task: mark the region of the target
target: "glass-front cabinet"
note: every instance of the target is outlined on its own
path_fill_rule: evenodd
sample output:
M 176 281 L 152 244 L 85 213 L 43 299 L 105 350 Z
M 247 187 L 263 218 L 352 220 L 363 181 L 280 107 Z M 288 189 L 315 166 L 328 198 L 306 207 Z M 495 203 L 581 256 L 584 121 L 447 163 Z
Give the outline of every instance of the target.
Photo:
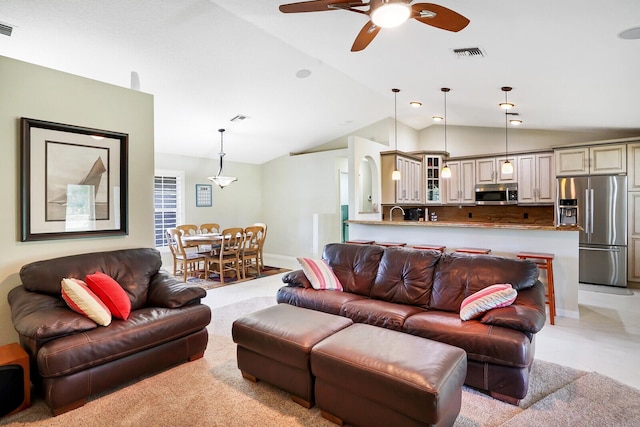
M 441 204 L 443 195 L 442 190 L 442 179 L 440 175 L 442 166 L 442 155 L 425 154 L 423 160 L 423 164 L 425 175 L 425 204 Z

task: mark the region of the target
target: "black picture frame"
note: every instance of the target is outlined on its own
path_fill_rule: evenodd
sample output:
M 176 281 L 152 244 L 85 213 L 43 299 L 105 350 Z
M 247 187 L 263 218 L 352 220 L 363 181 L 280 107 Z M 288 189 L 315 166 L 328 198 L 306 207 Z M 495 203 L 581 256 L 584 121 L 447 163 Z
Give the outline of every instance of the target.
M 21 117 L 21 242 L 86 237 L 128 235 L 128 134 Z

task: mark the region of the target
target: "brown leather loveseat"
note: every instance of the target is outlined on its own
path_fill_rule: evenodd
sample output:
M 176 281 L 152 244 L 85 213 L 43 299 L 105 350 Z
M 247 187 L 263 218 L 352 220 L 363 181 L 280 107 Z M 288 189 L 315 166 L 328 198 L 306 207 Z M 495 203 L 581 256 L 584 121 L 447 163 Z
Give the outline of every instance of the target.
M 31 364 L 31 377 L 35 387 L 55 415 L 83 405 L 87 397 L 187 360 L 194 360 L 203 356 L 208 342 L 207 326 L 211 318 L 210 308 L 199 301 L 207 294 L 203 289 L 181 282 L 160 268 L 161 260 L 159 251 L 142 248 L 82 254 L 35 262 L 22 267 L 20 274 L 22 285 L 11 290 L 8 296 L 14 326 L 19 335 L 20 343 L 29 355 Z M 131 312 L 126 321 L 114 318 L 108 326 L 99 326 L 93 321 L 70 309 L 61 296 L 61 279 L 66 278 L 82 279 L 96 272 L 102 272 L 116 280 L 125 291 L 131 302 Z
M 324 249 L 322 257 L 330 266 L 345 290 L 314 290 L 301 269 L 290 273 L 282 277 L 287 285 L 278 290 L 278 302 L 349 317 L 355 322 L 365 323 L 408 333 L 459 347 L 467 352 L 467 368 L 466 385 L 489 392 L 493 397 L 515 404 L 527 395 L 530 370 L 534 359 L 534 336 L 543 327 L 546 318 L 544 288 L 538 277 L 538 271 L 534 262 L 491 256 L 476 256 L 401 248 L 385 248 L 374 245 L 328 244 Z M 492 309 L 476 319 L 464 321 L 460 319 L 459 310 L 464 298 L 491 285 L 510 283 L 519 295 L 511 306 Z

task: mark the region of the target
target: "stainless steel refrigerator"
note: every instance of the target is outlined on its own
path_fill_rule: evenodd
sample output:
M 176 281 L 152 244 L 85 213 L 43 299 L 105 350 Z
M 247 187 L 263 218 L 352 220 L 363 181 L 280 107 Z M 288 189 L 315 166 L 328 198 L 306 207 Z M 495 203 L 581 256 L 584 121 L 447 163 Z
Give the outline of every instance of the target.
M 558 178 L 558 200 L 565 199 L 576 199 L 578 208 L 578 224 L 584 230 L 580 232 L 579 245 L 579 282 L 622 287 L 627 287 L 627 177 L 620 175 L 587 176 Z

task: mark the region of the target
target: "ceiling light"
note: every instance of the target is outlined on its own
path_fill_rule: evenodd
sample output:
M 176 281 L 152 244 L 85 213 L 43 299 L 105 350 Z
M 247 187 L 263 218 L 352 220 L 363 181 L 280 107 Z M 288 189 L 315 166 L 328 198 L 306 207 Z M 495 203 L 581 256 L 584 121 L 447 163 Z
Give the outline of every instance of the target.
M 432 117 L 433 121 L 438 122 L 442 121 L 445 119 L 441 116 L 435 115 L 433 116 Z
M 411 107 L 416 108 L 420 108 L 422 105 L 422 103 L 418 101 L 412 101 L 409 103 Z
M 225 131 L 225 129 L 219 129 L 220 135 L 220 154 L 219 152 L 220 160 L 219 171 L 215 177 L 208 177 L 208 179 L 216 184 L 221 188 L 225 187 L 233 182 L 237 181 L 239 179 L 236 177 L 228 177 L 222 175 L 223 169 L 223 159 L 225 155 L 223 148 L 223 134 Z
M 513 166 L 508 159 L 508 119 L 509 113 L 505 111 L 505 161 L 501 166 L 501 170 L 502 174 L 509 175 L 513 174 Z M 500 89 L 505 93 L 505 104 L 509 104 L 507 99 L 507 93 L 513 89 L 505 86 Z M 510 104 L 512 106 L 514 104 Z
M 302 79 L 306 78 L 310 76 L 312 72 L 310 70 L 306 69 L 301 69 L 296 72 L 296 77 Z
M 411 9 L 405 1 L 399 0 L 382 0 L 382 4 L 372 11 L 370 16 L 373 23 L 380 28 L 390 28 L 398 26 L 404 22 L 410 17 Z
M 394 126 L 395 146 L 395 150 L 397 154 L 397 94 L 400 90 L 395 88 L 391 90 L 394 94 Z M 401 174 L 399 170 L 397 168 L 397 162 L 396 165 L 396 169 L 393 170 L 392 175 L 392 180 L 397 181 L 401 179 Z
M 451 90 L 448 88 L 440 88 L 444 95 L 444 128 L 445 156 L 447 156 L 447 126 L 446 115 L 447 109 L 446 98 L 446 94 Z M 443 163 L 443 167 L 441 171 L 441 178 L 451 178 L 452 173 L 445 160 Z
M 518 119 L 510 119 L 509 122 L 512 125 L 517 126 L 522 124 L 523 122 L 522 120 Z

